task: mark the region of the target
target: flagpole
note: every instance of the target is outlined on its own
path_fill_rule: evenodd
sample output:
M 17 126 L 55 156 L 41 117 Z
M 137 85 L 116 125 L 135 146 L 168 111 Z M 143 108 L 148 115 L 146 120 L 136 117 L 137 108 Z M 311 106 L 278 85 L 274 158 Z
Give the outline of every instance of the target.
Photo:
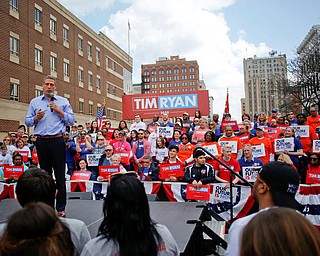
M 130 31 L 131 29 L 129 19 L 128 20 L 128 55 L 130 55 Z

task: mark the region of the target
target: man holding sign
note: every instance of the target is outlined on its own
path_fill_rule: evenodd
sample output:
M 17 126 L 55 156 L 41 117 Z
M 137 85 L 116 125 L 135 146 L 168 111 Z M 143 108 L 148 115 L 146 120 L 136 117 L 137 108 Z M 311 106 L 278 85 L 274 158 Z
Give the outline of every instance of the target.
M 263 163 L 264 164 L 268 163 L 270 160 L 270 155 L 272 152 L 272 147 L 271 140 L 268 138 L 264 137 L 264 132 L 263 128 L 258 126 L 256 129 L 256 137 L 253 138 L 249 140 L 249 144 L 250 144 L 253 146 L 255 146 L 255 151 L 253 155 L 256 157 L 258 157 Z
M 212 166 L 208 164 L 205 163 L 205 153 L 202 149 L 198 149 L 193 152 L 193 155 L 195 162 L 194 164 L 186 167 L 184 175 L 184 181 L 185 181 L 193 185 L 194 188 L 201 188 L 203 184 L 213 183 L 215 181 L 214 174 L 214 170 Z

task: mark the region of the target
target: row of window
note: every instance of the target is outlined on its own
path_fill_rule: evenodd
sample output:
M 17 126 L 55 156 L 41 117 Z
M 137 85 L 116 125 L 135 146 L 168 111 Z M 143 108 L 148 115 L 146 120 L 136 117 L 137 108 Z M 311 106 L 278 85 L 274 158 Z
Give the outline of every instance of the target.
M 158 93 L 173 92 L 181 92 L 179 91 L 185 92 L 189 91 L 193 91 L 197 90 L 194 88 L 186 89 L 188 88 L 183 88 L 180 90 L 181 89 L 176 89 L 162 90 L 158 90 L 144 91 L 144 94 Z
M 174 87 L 172 86 L 176 87 L 180 87 L 180 83 L 174 83 L 173 86 L 170 82 L 170 84 L 166 84 L 166 87 L 169 88 Z M 181 85 L 183 87 L 188 86 L 188 82 L 182 82 Z M 158 85 L 156 84 L 151 84 L 151 88 L 154 89 L 156 89 Z M 143 88 L 150 89 L 150 85 L 148 84 L 147 84 L 143 86 L 145 87 Z M 165 84 L 159 84 L 159 88 L 165 88 Z M 189 85 L 191 86 L 195 86 L 195 82 L 190 82 Z
M 189 79 L 187 75 L 185 75 L 181 76 L 181 79 L 180 78 L 180 76 L 175 76 L 174 75 L 173 80 L 181 80 L 195 79 L 195 75 L 194 74 L 190 74 L 189 77 Z M 150 78 L 148 77 L 143 77 L 143 81 L 146 82 L 150 82 Z M 172 77 L 171 76 L 167 76 L 166 79 L 166 81 L 172 81 Z M 156 77 L 152 77 L 151 80 L 151 82 L 156 82 L 157 80 L 157 78 Z M 165 77 L 159 77 L 159 81 L 162 82 L 160 81 L 165 81 Z
M 166 69 L 165 73 L 164 71 L 163 69 L 160 69 L 158 72 L 159 75 L 165 74 L 164 73 L 168 74 L 172 74 L 172 69 Z M 174 68 L 173 71 L 174 74 L 179 74 L 180 70 L 179 68 Z M 193 67 L 189 67 L 189 71 L 190 73 L 194 73 L 195 72 L 195 68 Z M 181 73 L 186 73 L 187 71 L 188 70 L 184 67 L 182 68 L 181 69 Z M 150 72 L 148 71 L 144 71 L 143 74 L 145 76 L 149 76 L 150 74 Z M 151 73 L 151 75 L 157 75 L 157 71 L 156 70 L 152 70 Z

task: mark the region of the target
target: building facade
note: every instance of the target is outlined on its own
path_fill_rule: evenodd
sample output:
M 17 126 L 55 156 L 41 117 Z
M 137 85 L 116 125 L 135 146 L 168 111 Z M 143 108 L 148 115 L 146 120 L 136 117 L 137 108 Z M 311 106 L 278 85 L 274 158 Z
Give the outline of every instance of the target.
M 254 114 L 263 112 L 270 115 L 273 108 L 277 108 L 279 112 L 283 111 L 281 107 L 284 101 L 284 89 L 287 82 L 287 71 L 286 54 L 281 54 L 277 55 L 276 52 L 272 51 L 269 57 L 259 58 L 255 56 L 252 58 L 244 59 L 243 63 L 244 71 L 245 100 L 245 112 L 253 116 Z
M 19 124 L 23 124 L 29 103 L 31 99 L 42 94 L 42 80 L 47 75 L 54 75 L 57 80 L 57 94 L 68 98 L 73 108 L 77 122 L 83 124 L 88 120 L 94 120 L 105 98 L 106 101 L 106 117 L 117 124 L 122 118 L 122 95 L 126 92 L 132 90 L 132 58 L 105 35 L 101 33 L 96 33 L 59 3 L 55 0 L 9 0 L 0 2 L 1 17 L 0 38 L 0 78 L 1 82 L 0 99 L 0 132 L 14 131 Z
M 205 86 L 200 83 L 199 76 L 199 67 L 197 61 L 193 60 L 188 62 L 185 58 L 179 58 L 179 56 L 171 56 L 170 59 L 166 57 L 161 57 L 156 63 L 150 64 L 142 64 L 141 67 L 142 80 L 141 91 L 144 94 L 155 93 L 176 92 L 180 92 L 195 91 L 200 89 L 200 85 Z

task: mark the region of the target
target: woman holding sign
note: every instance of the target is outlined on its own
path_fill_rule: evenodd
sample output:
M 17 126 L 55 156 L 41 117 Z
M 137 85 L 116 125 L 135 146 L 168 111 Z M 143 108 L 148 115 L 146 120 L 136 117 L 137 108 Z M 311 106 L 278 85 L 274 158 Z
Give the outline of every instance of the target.
M 313 153 L 309 156 L 309 160 L 310 164 L 309 163 L 308 168 L 306 178 L 306 183 L 309 184 L 320 184 L 320 157 L 318 153 Z
M 214 133 L 211 131 L 207 131 L 204 136 L 205 140 L 205 141 L 201 146 L 207 150 L 212 154 L 217 157 L 220 157 L 221 155 L 221 150 L 220 145 L 216 142 L 216 138 Z M 213 166 L 215 161 L 213 158 L 208 155 L 206 157 L 206 163 L 207 163 Z

